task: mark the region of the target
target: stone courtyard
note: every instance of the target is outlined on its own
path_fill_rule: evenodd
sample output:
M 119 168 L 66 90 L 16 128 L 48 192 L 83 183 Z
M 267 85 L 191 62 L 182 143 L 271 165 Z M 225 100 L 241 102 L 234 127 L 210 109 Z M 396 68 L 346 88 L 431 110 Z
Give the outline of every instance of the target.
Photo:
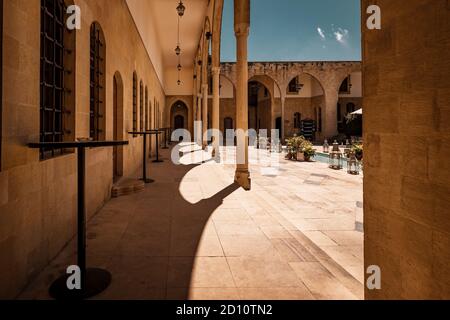
M 253 189 L 247 193 L 233 183 L 234 166 L 207 162 L 200 165 L 174 166 L 166 149 L 163 153 L 164 162 L 160 164 L 149 163 L 149 174 L 156 182 L 147 186 L 143 192 L 113 199 L 89 221 L 87 228 L 88 242 L 88 265 L 106 268 L 112 273 L 112 285 L 97 299 L 336 299 L 363 299 L 363 234 L 355 230 L 355 203 L 362 200 L 362 176 L 350 176 L 344 171 L 333 171 L 324 163 L 287 162 L 280 153 L 280 168 L 278 176 L 264 176 L 259 165 L 251 165 Z M 72 241 L 21 295 L 22 299 L 48 299 L 48 287 L 52 281 L 76 260 L 76 241 Z M 211 158 L 199 147 L 186 145 L 181 149 L 185 154 L 180 162 Z M 235 152 L 234 148 L 221 149 L 224 157 Z M 250 157 L 255 156 L 256 150 L 251 148 Z

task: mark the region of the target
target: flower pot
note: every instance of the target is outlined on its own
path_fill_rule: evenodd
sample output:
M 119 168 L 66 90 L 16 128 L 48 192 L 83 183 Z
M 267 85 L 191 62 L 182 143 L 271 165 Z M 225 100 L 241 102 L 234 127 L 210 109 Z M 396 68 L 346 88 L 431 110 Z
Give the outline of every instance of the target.
M 301 152 L 297 152 L 296 160 L 299 161 L 305 161 L 305 158 L 303 153 Z
M 288 160 L 291 160 L 293 156 L 292 153 L 288 153 L 286 156 L 287 161 Z
M 306 162 L 310 162 L 311 158 L 312 157 L 308 156 L 304 155 L 304 161 Z

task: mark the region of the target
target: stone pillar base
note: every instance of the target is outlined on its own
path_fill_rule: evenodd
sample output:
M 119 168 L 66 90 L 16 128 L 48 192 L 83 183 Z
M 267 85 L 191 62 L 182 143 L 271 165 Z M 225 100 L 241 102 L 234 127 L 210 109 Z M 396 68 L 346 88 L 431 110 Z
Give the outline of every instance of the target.
M 236 171 L 235 178 L 235 182 L 240 185 L 243 189 L 248 191 L 251 190 L 251 184 L 250 173 L 247 171 Z

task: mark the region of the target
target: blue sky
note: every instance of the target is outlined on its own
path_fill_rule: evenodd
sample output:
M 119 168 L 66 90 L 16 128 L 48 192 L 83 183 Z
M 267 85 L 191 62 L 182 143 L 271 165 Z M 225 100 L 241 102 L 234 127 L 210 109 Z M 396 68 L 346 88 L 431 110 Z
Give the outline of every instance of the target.
M 249 61 L 328 61 L 361 60 L 360 0 L 251 0 L 251 23 L 249 41 Z M 222 35 L 221 60 L 225 62 L 236 60 L 235 40 L 233 26 L 233 0 L 225 0 Z

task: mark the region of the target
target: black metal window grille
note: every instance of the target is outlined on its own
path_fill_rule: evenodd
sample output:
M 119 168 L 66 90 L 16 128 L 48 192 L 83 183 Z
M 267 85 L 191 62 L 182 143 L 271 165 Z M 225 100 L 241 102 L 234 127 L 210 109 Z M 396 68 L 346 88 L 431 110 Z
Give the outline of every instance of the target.
M 66 7 L 63 0 L 41 0 L 41 24 L 40 83 L 40 142 L 62 142 L 64 138 L 64 125 L 65 97 L 64 76 L 67 71 L 64 67 L 64 57 L 65 53 L 64 40 Z M 42 148 L 40 151 L 40 158 L 44 159 L 56 156 L 62 154 L 64 150 L 51 148 Z
M 99 140 L 103 130 L 100 123 L 101 119 L 105 116 L 102 113 L 103 108 L 102 107 L 104 103 L 102 94 L 104 89 L 104 74 L 105 70 L 103 70 L 104 62 L 104 44 L 102 40 L 101 32 L 102 32 L 97 23 L 93 23 L 91 27 L 90 40 L 90 138 L 94 140 Z
M 137 76 L 135 72 L 133 75 L 133 132 L 136 132 L 137 130 Z M 133 135 L 133 137 L 136 137 L 138 135 Z
M 140 108 L 139 113 L 140 119 L 140 130 L 145 130 L 144 127 L 144 100 L 143 83 L 141 80 L 140 85 Z

